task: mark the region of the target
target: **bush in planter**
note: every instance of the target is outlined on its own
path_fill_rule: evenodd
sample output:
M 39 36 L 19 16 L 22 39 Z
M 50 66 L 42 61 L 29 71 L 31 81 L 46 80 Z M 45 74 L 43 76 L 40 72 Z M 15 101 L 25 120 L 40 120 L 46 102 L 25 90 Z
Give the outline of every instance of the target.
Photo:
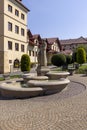
M 77 60 L 77 63 L 82 64 L 86 62 L 86 53 L 84 49 L 85 48 L 78 48 L 77 53 L 77 58 L 76 56 Z
M 66 58 L 64 54 L 56 54 L 52 56 L 51 61 L 52 64 L 59 67 L 65 64 L 66 62 Z
M 30 71 L 30 58 L 27 54 L 23 54 L 21 58 L 21 71 Z

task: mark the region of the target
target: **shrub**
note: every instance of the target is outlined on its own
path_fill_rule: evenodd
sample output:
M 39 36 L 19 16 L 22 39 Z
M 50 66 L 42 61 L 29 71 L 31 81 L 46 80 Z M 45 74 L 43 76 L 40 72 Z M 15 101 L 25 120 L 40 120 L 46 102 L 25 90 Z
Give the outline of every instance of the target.
M 52 56 L 51 61 L 52 64 L 59 67 L 65 64 L 66 62 L 66 58 L 64 54 L 56 54 Z
M 72 55 L 72 63 L 76 62 L 76 59 L 77 51 L 74 51 Z
M 23 54 L 21 58 L 21 71 L 30 71 L 30 58 L 27 54 Z
M 77 53 L 77 57 L 76 55 L 77 61 L 77 63 L 82 64 L 86 62 L 86 53 L 84 49 L 85 48 L 78 48 Z
M 72 56 L 70 55 L 66 55 L 66 62 L 67 66 L 69 64 L 71 64 L 72 60 Z

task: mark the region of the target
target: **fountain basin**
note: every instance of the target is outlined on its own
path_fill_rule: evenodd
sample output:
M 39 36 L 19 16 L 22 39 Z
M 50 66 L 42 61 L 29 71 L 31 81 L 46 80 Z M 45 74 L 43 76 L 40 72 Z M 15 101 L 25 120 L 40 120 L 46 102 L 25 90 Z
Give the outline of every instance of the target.
M 38 87 L 38 86 L 44 89 L 42 90 L 45 90 L 45 94 L 51 94 L 49 93 L 59 92 L 63 90 L 67 85 L 68 83 L 69 85 L 70 81 L 69 79 L 64 79 L 64 78 L 60 80 L 50 80 L 40 81 L 36 80 L 34 81 L 32 80 L 28 81 L 28 85 L 31 87 Z
M 30 80 L 48 80 L 48 77 L 46 76 L 38 76 L 32 75 L 34 76 L 28 75 L 30 76 L 27 76 L 23 78 L 25 82 L 26 82 Z
M 38 80 L 32 80 L 28 81 L 27 86 L 23 85 L 25 86 L 21 85 L 21 81 L 17 82 L 19 81 L 8 82 L 0 84 L 0 93 L 3 97 L 14 98 L 25 98 L 39 96 L 43 95 L 52 94 L 58 92 L 59 92 L 65 88 L 70 81 L 67 79 L 63 79 L 59 80 L 40 80 L 42 81 Z
M 15 82 L 10 82 L 8 83 L 2 83 L 0 86 L 0 93 L 2 96 L 8 98 L 6 97 L 11 98 L 24 98 L 33 97 L 41 95 L 43 95 L 44 91 L 43 88 L 39 87 L 35 87 L 29 88 L 21 87 L 21 85 L 19 83 Z
M 50 80 L 56 80 L 62 78 L 67 78 L 67 76 L 71 73 L 67 72 L 61 72 L 55 71 L 51 71 L 47 73 L 46 76 L 48 76 Z

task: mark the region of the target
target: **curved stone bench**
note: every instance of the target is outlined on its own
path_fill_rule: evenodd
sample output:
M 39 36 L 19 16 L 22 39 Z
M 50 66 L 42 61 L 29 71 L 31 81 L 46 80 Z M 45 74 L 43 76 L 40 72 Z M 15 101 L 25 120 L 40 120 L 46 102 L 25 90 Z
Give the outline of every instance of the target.
M 65 78 L 71 73 L 67 72 L 61 72 L 55 71 L 51 71 L 47 73 L 46 76 L 48 76 L 50 80 L 56 80 L 61 78 Z
M 45 90 L 45 94 L 46 93 L 52 92 L 50 93 L 55 92 L 53 91 L 59 92 L 64 89 L 67 85 L 68 83 L 69 85 L 70 81 L 69 79 L 63 79 L 59 80 L 52 80 L 40 81 L 36 80 L 34 81 L 32 80 L 28 81 L 28 85 L 31 87 L 38 87 L 38 86 L 44 89 Z
M 4 83 L 0 84 L 0 92 L 3 97 L 14 98 L 22 98 L 33 97 L 41 95 L 43 95 L 44 91 L 43 88 L 39 87 L 26 88 L 20 87 L 21 86 L 17 84 L 17 86 L 14 85 L 15 81 L 14 83 L 12 82 L 8 83 Z

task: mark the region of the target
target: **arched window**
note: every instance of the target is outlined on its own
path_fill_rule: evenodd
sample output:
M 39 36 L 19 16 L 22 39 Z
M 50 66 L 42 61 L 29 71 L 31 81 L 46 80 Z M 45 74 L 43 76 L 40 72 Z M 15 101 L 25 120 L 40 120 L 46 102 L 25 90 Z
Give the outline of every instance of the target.
M 20 64 L 19 60 L 17 59 L 15 59 L 14 62 L 14 68 L 19 68 Z

